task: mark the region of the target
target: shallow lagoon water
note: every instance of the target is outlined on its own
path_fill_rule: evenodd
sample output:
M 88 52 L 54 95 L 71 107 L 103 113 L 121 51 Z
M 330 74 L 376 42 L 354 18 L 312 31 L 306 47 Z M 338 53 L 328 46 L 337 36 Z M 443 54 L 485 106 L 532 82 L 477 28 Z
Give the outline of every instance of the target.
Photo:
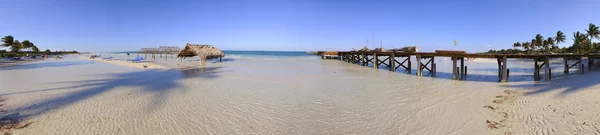
M 411 75 L 400 69 L 395 72 L 391 72 L 384 68 L 378 69 L 332 60 L 321 60 L 316 56 L 284 57 L 280 59 L 256 59 L 257 55 L 249 59 L 224 57 L 233 60 L 221 63 L 210 63 L 200 67 L 194 58 L 181 62 L 177 59 L 168 59 L 163 63 L 173 69 L 142 69 L 118 66 L 96 61 L 83 60 L 73 56 L 62 60 L 34 62 L 15 67 L 0 69 L 0 77 L 1 95 L 9 101 L 6 113 L 19 112 L 21 116 L 36 123 L 29 127 L 15 132 L 25 134 L 41 134 L 45 133 L 68 134 L 234 134 L 453 134 L 476 134 L 489 133 L 504 134 L 502 130 L 489 130 L 484 121 L 495 118 L 488 110 L 482 107 L 490 102 L 488 99 L 507 89 L 497 82 L 497 72 L 495 60 L 485 60 L 465 61 L 470 70 L 467 81 L 451 81 L 450 60 L 437 57 L 438 72 L 437 77 L 417 77 L 414 70 Z M 533 84 L 533 63 L 525 61 L 510 61 L 511 76 L 510 81 L 526 84 Z M 116 59 L 127 59 L 121 56 Z

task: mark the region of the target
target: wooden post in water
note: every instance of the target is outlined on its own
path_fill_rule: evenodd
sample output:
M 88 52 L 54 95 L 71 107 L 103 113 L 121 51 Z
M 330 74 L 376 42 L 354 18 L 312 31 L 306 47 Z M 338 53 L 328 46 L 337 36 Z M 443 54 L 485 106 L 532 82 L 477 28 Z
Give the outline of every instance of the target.
M 460 60 L 460 80 L 463 80 L 464 78 L 463 79 L 464 75 L 464 57 L 461 57 Z
M 396 70 L 395 67 L 396 67 L 395 64 L 396 63 L 395 60 L 395 55 L 393 51 L 389 57 L 389 65 L 387 65 L 391 68 L 388 70 L 396 72 L 394 71 Z
M 510 70 L 508 69 L 506 70 L 507 74 L 506 72 L 507 77 L 505 78 L 507 78 L 506 82 L 508 82 L 508 79 L 510 75 Z
M 364 54 L 366 53 L 362 53 L 362 58 L 363 56 L 362 61 L 362 65 L 365 66 L 367 65 L 367 55 Z
M 466 81 L 468 68 L 466 65 L 465 68 L 464 78 Z
M 564 63 L 564 74 L 569 74 L 569 70 L 568 61 L 567 57 L 563 57 Z
M 544 60 L 545 66 L 545 79 L 546 81 L 550 80 L 550 73 L 551 75 L 550 69 L 549 56 L 546 55 Z
M 453 68 L 455 69 L 455 73 L 457 73 L 455 75 L 457 79 L 455 80 L 460 80 L 460 78 L 458 74 L 459 74 L 460 70 L 460 68 L 458 67 Z
M 501 57 L 496 56 L 498 57 L 495 59 L 497 59 L 498 71 L 498 82 L 501 82 L 502 80 L 502 70 L 501 61 Z
M 535 58 L 534 60 L 534 80 L 536 80 L 536 81 L 540 79 L 538 79 L 539 77 L 539 73 L 538 62 Z
M 419 54 L 416 55 L 417 62 L 418 66 L 417 64 L 417 76 L 422 76 L 422 68 L 421 59 L 421 55 Z
M 503 56 L 503 74 L 504 72 L 503 78 L 503 82 L 508 82 L 508 77 L 507 62 L 507 56 Z
M 378 69 L 378 66 L 379 62 L 377 54 L 374 52 L 373 55 L 373 60 L 372 58 L 373 63 L 373 67 L 374 69 Z
M 437 69 L 437 67 L 435 63 L 431 66 L 433 67 L 432 71 L 433 69 L 433 77 L 437 76 L 436 75 Z
M 434 67 L 435 69 L 434 64 L 435 66 L 435 61 L 434 56 L 431 56 L 431 67 L 430 65 L 431 69 L 430 68 L 431 72 L 430 74 L 432 78 L 433 76 L 434 78 L 436 71 L 435 73 Z
M 410 75 L 412 71 L 411 60 L 411 56 L 409 55 L 407 56 L 408 68 L 408 72 Z
M 579 64 L 580 74 L 584 74 L 583 68 L 584 69 L 582 62 L 582 57 L 580 54 L 578 57 Z
M 458 79 L 457 74 L 457 69 L 456 71 L 457 65 L 457 58 L 456 56 L 452 56 L 451 58 L 453 63 L 452 68 L 451 68 L 453 72 L 452 73 L 452 78 L 453 80 L 457 80 Z

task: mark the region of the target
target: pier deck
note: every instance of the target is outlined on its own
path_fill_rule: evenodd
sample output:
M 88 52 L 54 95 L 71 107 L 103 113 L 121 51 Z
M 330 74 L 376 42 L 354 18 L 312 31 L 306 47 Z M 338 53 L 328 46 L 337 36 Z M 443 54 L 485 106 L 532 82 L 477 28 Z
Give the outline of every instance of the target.
M 545 80 L 551 80 L 552 77 L 549 59 L 556 58 L 563 58 L 564 62 L 564 73 L 569 75 L 569 70 L 576 66 L 579 70 L 579 73 L 584 74 L 584 69 L 583 58 L 588 59 L 588 66 L 589 70 L 594 64 L 595 59 L 600 59 L 600 54 L 516 54 L 470 54 L 463 51 L 453 51 L 439 50 L 435 52 L 360 52 L 353 51 L 349 52 L 337 51 L 334 53 L 322 53 L 322 59 L 335 59 L 365 66 L 372 64 L 375 69 L 382 65 L 388 67 L 391 71 L 395 71 L 402 66 L 408 73 L 411 73 L 411 57 L 414 56 L 417 61 L 417 76 L 422 76 L 424 71 L 429 72 L 432 77 L 436 77 L 436 68 L 435 57 L 450 57 L 453 62 L 452 77 L 455 80 L 466 80 L 468 67 L 464 65 L 464 58 L 493 58 L 497 59 L 498 67 L 498 82 L 508 82 L 509 75 L 510 71 L 507 67 L 507 59 L 530 59 L 534 60 L 534 76 L 535 80 L 540 80 L 540 70 L 544 70 L 544 76 Z M 569 64 L 569 61 L 574 61 L 574 63 Z

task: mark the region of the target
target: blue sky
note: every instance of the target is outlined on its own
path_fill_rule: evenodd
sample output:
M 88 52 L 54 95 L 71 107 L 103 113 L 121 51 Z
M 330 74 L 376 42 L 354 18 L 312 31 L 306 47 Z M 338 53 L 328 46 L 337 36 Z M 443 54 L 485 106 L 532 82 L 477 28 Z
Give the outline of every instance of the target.
M 421 51 L 432 51 L 436 49 L 449 49 L 466 50 L 470 52 L 485 51 L 492 49 L 510 48 L 513 43 L 519 41 L 529 41 L 538 33 L 546 37 L 555 35 L 558 30 L 564 31 L 569 41 L 558 46 L 570 45 L 573 32 L 585 30 L 590 22 L 600 26 L 600 0 L 462 0 L 456 1 L 410 0 L 406 1 L 396 0 L 240 0 L 183 1 L 174 0 L 4 0 L 0 6 L 0 35 L 12 35 L 19 40 L 29 39 L 42 49 L 92 51 L 134 51 L 144 47 L 154 47 L 166 45 L 176 45 L 182 47 L 187 43 L 212 44 L 224 50 L 282 50 L 286 51 L 331 50 L 348 50 L 354 48 L 361 48 L 368 39 L 370 48 L 373 33 L 378 47 L 382 38 L 384 48 L 418 45 Z M 458 46 L 453 46 L 453 40 L 458 40 Z

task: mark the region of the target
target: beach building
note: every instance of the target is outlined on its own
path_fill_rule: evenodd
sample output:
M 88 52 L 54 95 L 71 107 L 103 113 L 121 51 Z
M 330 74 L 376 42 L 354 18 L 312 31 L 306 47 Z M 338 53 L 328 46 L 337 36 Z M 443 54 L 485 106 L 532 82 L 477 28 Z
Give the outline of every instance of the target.
M 197 56 L 200 57 L 200 63 L 202 64 L 206 62 L 206 60 L 214 59 L 219 58 L 220 61 L 222 61 L 222 57 L 224 57 L 224 53 L 222 51 L 211 45 L 199 44 L 193 44 L 187 43 L 184 49 L 180 51 L 177 57 L 182 59 L 188 57 L 193 57 Z

